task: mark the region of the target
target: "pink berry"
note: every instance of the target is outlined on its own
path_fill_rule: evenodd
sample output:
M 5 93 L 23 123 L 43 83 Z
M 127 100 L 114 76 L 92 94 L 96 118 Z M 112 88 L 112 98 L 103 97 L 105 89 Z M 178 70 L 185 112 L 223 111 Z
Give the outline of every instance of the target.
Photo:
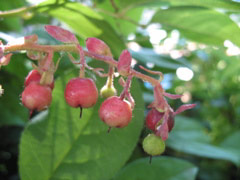
M 98 91 L 95 84 L 93 80 L 88 78 L 74 78 L 70 80 L 66 86 L 65 92 L 64 96 L 65 95 L 66 102 L 72 107 L 89 108 L 95 105 L 97 101 L 98 97 Z
M 41 75 L 38 71 L 34 69 L 35 70 L 30 71 L 27 76 L 25 80 L 24 85 L 26 88 L 31 82 L 35 82 L 39 83 L 41 79 Z M 52 89 L 54 88 L 54 81 L 48 86 Z
M 34 82 L 32 82 L 25 88 L 22 94 L 22 102 L 25 107 L 32 111 L 35 110 L 40 111 L 46 108 L 51 104 L 52 98 L 52 93 L 51 88 L 47 86 L 43 86 L 38 83 Z
M 101 105 L 99 112 L 100 119 L 108 125 L 108 126 L 113 127 L 121 128 L 127 126 L 131 120 L 132 118 L 132 112 L 131 107 L 127 102 L 122 100 L 118 97 L 116 96 L 112 96 L 105 100 Z
M 157 126 L 160 125 L 161 122 L 163 117 L 164 113 L 159 112 L 159 111 L 154 108 L 148 112 L 146 119 L 146 125 L 150 130 L 155 131 Z

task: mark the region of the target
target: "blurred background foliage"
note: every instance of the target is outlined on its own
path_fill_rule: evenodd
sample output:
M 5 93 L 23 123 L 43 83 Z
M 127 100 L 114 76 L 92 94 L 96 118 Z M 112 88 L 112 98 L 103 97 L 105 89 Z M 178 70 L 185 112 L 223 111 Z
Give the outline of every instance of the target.
M 115 162 L 105 175 L 104 179 L 130 180 L 145 179 L 151 180 L 160 179 L 180 179 L 215 180 L 240 179 L 240 142 L 240 58 L 240 27 L 240 2 L 228 0 L 194 0 L 113 0 L 50 0 L 41 2 L 30 0 L 12 0 L 8 1 L 0 1 L 0 39 L 4 43 L 17 43 L 19 38 L 34 33 L 38 35 L 40 44 L 59 44 L 44 31 L 44 25 L 49 24 L 62 26 L 74 32 L 79 40 L 80 44 L 84 46 L 84 40 L 88 37 L 97 37 L 106 42 L 111 48 L 116 60 L 123 49 L 128 48 L 137 64 L 133 67 L 141 72 L 137 65 L 142 65 L 154 71 L 160 71 L 164 73 L 163 87 L 168 93 L 183 94 L 181 100 L 168 100 L 172 107 L 177 108 L 183 103 L 197 103 L 196 108 L 176 117 L 176 124 L 167 142 L 167 148 L 163 156 L 153 158 L 153 163 L 149 166 L 147 156 L 143 151 L 141 145 L 142 139 L 150 132 L 144 126 L 137 131 L 126 130 L 129 136 L 137 137 L 141 133 L 140 138 L 131 139 L 136 143 L 131 144 L 123 154 L 125 162 Z M 11 63 L 0 70 L 0 80 L 5 92 L 0 99 L 0 179 L 33 179 L 44 179 L 38 174 L 36 178 L 33 170 L 24 170 L 25 158 L 34 163 L 35 157 L 28 153 L 28 147 L 25 142 L 33 134 L 34 125 L 28 122 L 28 111 L 20 104 L 20 95 L 23 89 L 24 78 L 31 69 L 31 62 L 24 53 L 14 53 Z M 134 91 L 142 91 L 145 108 L 139 106 L 138 110 L 147 114 L 147 105 L 153 101 L 152 86 L 148 83 L 139 81 L 141 88 Z M 63 58 L 55 75 L 56 79 L 62 79 L 65 72 L 75 68 L 69 61 L 66 55 L 62 54 Z M 84 170 L 87 176 L 76 175 L 77 179 L 102 179 L 98 168 L 91 171 Z M 62 178 L 73 179 L 66 166 L 62 167 L 63 171 Z M 30 7 L 25 11 L 21 10 L 5 15 L 4 11 L 25 7 Z M 19 154 L 20 137 L 24 129 L 21 147 L 26 153 Z M 140 97 L 139 93 L 132 91 L 133 95 Z M 54 58 L 56 60 L 60 56 L 56 54 Z M 113 146 L 118 141 L 111 141 Z M 53 107 L 49 113 L 56 111 Z M 121 159 L 121 153 L 118 157 L 110 157 Z M 98 119 L 95 115 L 89 118 Z M 139 86 L 134 84 L 133 90 Z M 50 171 L 49 177 L 54 178 Z M 72 160 L 69 167 L 73 167 Z M 129 138 L 122 135 L 121 138 Z M 57 89 L 55 94 L 59 94 Z M 41 146 L 38 151 L 42 151 Z M 30 174 L 32 178 L 27 178 Z

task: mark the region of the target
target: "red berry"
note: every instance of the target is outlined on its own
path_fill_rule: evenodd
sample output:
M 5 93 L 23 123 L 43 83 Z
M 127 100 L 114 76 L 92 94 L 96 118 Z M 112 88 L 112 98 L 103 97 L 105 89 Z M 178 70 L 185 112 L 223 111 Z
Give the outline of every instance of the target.
M 154 108 L 148 112 L 146 119 L 146 126 L 153 131 L 155 131 L 157 126 L 161 123 L 164 113 L 159 112 L 159 111 Z
M 40 111 L 46 108 L 51 104 L 52 98 L 52 93 L 51 88 L 47 86 L 43 86 L 38 83 L 34 82 L 32 82 L 25 88 L 22 94 L 22 104 L 30 110 L 35 110 Z
M 65 92 L 64 96 L 65 95 L 66 102 L 72 107 L 76 107 L 87 108 L 94 106 L 96 104 L 98 97 L 98 91 L 95 84 L 93 80 L 88 78 L 74 78 L 70 80 L 66 86 Z
M 132 112 L 131 107 L 127 102 L 122 100 L 119 97 L 113 96 L 105 100 L 101 105 L 99 112 L 100 119 L 104 122 L 109 126 L 112 127 L 116 127 L 120 128 L 124 127 L 128 125 L 132 118 Z
M 27 76 L 25 80 L 24 85 L 26 88 L 31 82 L 35 82 L 39 83 L 41 79 L 41 75 L 38 71 L 34 69 L 35 70 L 30 71 Z M 54 88 L 54 81 L 48 86 L 52 89 Z

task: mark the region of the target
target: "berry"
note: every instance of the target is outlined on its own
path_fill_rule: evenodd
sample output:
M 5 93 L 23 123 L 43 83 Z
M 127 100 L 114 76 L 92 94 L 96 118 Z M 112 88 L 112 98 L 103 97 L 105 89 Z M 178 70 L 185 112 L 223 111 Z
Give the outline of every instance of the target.
M 97 101 L 98 97 L 98 91 L 95 84 L 93 80 L 88 78 L 74 78 L 70 80 L 66 86 L 65 92 L 64 94 L 66 102 L 72 107 L 89 108 L 95 105 Z
M 113 127 L 122 128 L 128 125 L 132 118 L 132 112 L 131 107 L 128 102 L 125 101 L 116 96 L 112 96 L 105 100 L 101 105 L 99 112 L 100 119 L 108 125 L 108 126 Z
M 46 108 L 51 104 L 52 98 L 52 93 L 51 88 L 47 86 L 43 86 L 38 83 L 34 82 L 32 82 L 25 88 L 22 94 L 22 102 L 25 107 L 32 111 L 35 110 L 40 111 Z
M 113 86 L 109 88 L 106 84 L 105 87 L 104 85 L 100 91 L 100 95 L 104 98 L 107 98 L 113 96 L 115 96 L 117 94 L 116 90 Z
M 164 113 L 159 112 L 159 111 L 154 108 L 153 109 L 149 111 L 146 117 L 146 125 L 150 130 L 155 131 L 157 127 L 157 126 L 161 124 L 163 119 L 162 120 Z
M 30 83 L 35 82 L 39 83 L 41 79 L 41 75 L 38 71 L 34 69 L 35 70 L 30 71 L 27 76 L 24 83 L 24 86 L 27 87 Z M 54 87 L 54 81 L 52 81 L 52 82 L 49 86 L 52 90 Z
M 165 149 L 165 142 L 159 137 L 153 134 L 149 134 L 148 136 L 144 138 L 143 143 L 143 148 L 146 153 L 152 156 L 154 156 L 159 155 L 163 153 Z

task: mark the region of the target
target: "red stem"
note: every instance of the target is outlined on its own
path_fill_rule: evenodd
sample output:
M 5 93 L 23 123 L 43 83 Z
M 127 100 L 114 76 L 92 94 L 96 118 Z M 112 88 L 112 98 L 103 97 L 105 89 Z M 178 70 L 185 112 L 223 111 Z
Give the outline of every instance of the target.
M 128 76 L 124 89 L 121 94 L 120 97 L 121 100 L 123 100 L 126 94 L 129 90 L 131 85 L 131 80 L 132 82 L 133 75 L 132 74 Z
M 14 44 L 12 45 L 6 45 L 4 51 L 5 53 L 8 52 L 24 50 L 36 51 L 39 52 L 49 52 L 49 50 L 51 50 L 55 52 L 59 52 L 63 51 L 68 52 L 74 52 L 78 53 L 79 52 L 78 49 L 75 44 L 54 45 L 49 45 L 29 44 Z M 117 61 L 112 58 L 113 57 L 105 56 L 101 55 L 87 51 L 84 51 L 85 56 L 87 56 L 97 60 L 100 60 L 112 66 L 117 67 Z M 154 86 L 160 83 L 159 82 L 158 80 L 146 75 L 132 69 L 131 70 L 131 74 L 136 77 L 141 79 L 144 81 L 150 82 L 153 86 Z
M 85 76 L 85 54 L 83 49 L 78 43 L 77 47 L 79 51 L 80 57 L 80 64 L 81 64 L 79 77 L 82 78 L 86 77 Z

